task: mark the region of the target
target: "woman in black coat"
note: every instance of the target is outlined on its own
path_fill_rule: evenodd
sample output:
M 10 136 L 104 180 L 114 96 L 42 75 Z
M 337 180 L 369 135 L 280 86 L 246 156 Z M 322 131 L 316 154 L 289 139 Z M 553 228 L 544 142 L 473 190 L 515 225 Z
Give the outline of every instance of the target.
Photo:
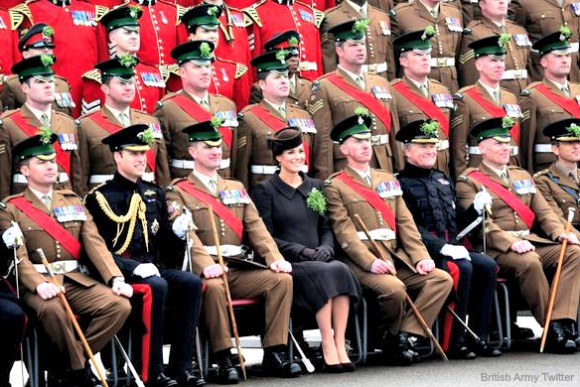
M 345 333 L 349 312 L 351 297 L 357 298 L 360 291 L 360 286 L 348 267 L 342 262 L 334 260 L 334 239 L 329 219 L 326 212 L 326 200 L 323 194 L 323 181 L 308 178 L 302 171 L 305 160 L 305 154 L 302 142 L 302 134 L 299 129 L 290 127 L 278 131 L 269 142 L 274 158 L 281 169 L 268 180 L 261 183 L 253 189 L 254 201 L 263 220 L 272 235 L 285 259 L 291 262 L 294 287 L 293 309 L 309 312 L 315 315 L 322 339 L 322 348 L 326 372 L 341 372 L 354 371 L 354 367 L 347 354 L 345 342 Z

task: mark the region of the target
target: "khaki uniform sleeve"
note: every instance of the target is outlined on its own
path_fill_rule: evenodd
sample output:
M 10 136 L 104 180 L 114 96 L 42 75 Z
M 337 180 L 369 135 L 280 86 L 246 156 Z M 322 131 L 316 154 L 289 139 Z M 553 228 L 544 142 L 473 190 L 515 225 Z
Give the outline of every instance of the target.
M 450 129 L 449 133 L 451 160 L 451 170 L 455 177 L 459 177 L 468 166 L 468 143 L 470 114 L 468 105 L 465 100 L 463 98 L 455 100 L 456 108 L 451 114 Z
M 522 111 L 523 116 L 520 122 L 520 147 L 521 151 L 520 160 L 524 169 L 528 170 L 528 172 L 533 173 L 534 167 L 534 146 L 537 128 L 537 120 L 536 115 L 537 107 L 531 95 L 521 95 L 518 102 Z
M 250 180 L 250 163 L 251 157 L 250 153 L 253 147 L 252 140 L 252 132 L 246 119 L 244 118 L 239 120 L 239 125 L 237 130 L 236 153 L 234 171 L 234 176 L 237 180 L 241 181 L 244 187 L 248 187 Z
M 333 121 L 328 92 L 324 84 L 316 82 L 312 86 L 312 94 L 309 105 L 309 112 L 311 113 L 317 129 L 317 134 L 314 139 L 313 154 L 313 176 L 320 179 L 325 179 L 331 175 L 334 171 L 334 152 L 333 143 L 330 137 L 330 133 L 333 127 Z
M 89 141 L 88 137 L 82 127 L 82 121 L 77 121 L 78 143 L 78 152 L 80 156 L 80 162 L 81 174 L 83 178 L 79 183 L 76 188 L 76 192 L 82 197 L 87 194 L 88 190 L 88 181 L 90 177 L 90 150 Z

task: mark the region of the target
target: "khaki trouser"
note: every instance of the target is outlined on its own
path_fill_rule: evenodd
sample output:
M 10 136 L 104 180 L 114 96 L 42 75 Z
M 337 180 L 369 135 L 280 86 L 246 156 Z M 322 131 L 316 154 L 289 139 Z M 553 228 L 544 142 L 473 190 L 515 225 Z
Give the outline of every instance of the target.
M 514 252 L 504 253 L 497 256 L 496 260 L 500 268 L 500 273 L 509 277 L 515 277 L 518 282 L 521 293 L 531 309 L 532 313 L 539 324 L 543 326 L 549 299 L 550 289 L 543 269 L 550 267 L 555 268 L 561 248 L 560 244 L 555 245 L 537 246 L 535 251 L 522 254 Z M 568 319 L 576 320 L 580 295 L 580 247 L 568 245 L 564 259 L 561 275 L 551 320 Z
M 265 306 L 265 328 L 262 343 L 263 348 L 279 345 L 287 345 L 289 321 L 293 295 L 292 278 L 290 274 L 280 273 L 275 273 L 268 269 L 260 270 L 239 270 L 230 268 L 227 276 L 232 299 L 254 298 L 259 297 L 263 299 Z M 222 278 L 204 279 L 205 288 L 203 302 L 203 312 L 213 352 L 215 353 L 231 347 L 231 337 L 229 317 L 225 292 Z
M 99 352 L 122 327 L 130 313 L 131 308 L 129 300 L 123 297 L 115 295 L 110 288 L 95 281 L 94 286 L 86 287 L 79 285 L 75 282 L 65 279 L 63 284 L 66 291 L 65 295 L 74 313 L 87 318 L 88 326 L 83 332 L 93 353 Z M 65 309 L 58 296 L 48 300 L 44 300 L 39 296 L 25 289 L 23 293 L 23 299 L 26 304 L 35 311 L 38 318 L 50 340 L 56 345 L 61 353 L 69 356 L 70 364 L 70 369 L 75 370 L 84 369 L 87 358 L 81 342 L 77 338 L 72 324 L 69 319 Z
M 436 269 L 424 276 L 413 272 L 407 267 L 399 265 L 396 277 L 388 274 L 375 274 L 364 271 L 354 264 L 349 264 L 362 286 L 371 290 L 377 295 L 384 330 L 392 334 L 402 331 L 420 336 L 425 336 L 425 332 L 410 308 L 405 308 L 405 297 L 406 289 L 421 289 L 414 303 L 430 328 L 435 321 L 452 287 L 452 279 L 446 272 Z

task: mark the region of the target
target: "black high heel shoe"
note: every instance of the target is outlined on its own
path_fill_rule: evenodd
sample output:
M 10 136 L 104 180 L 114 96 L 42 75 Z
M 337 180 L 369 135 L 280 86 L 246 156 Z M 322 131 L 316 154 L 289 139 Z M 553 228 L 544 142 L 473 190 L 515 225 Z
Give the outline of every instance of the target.
M 325 360 L 323 358 L 323 361 L 322 372 L 327 373 L 332 373 L 334 374 L 343 372 L 343 368 L 342 364 L 333 364 L 331 365 L 327 364 Z
M 349 362 L 345 363 L 341 363 L 343 373 L 344 372 L 354 372 L 356 368 L 354 363 L 352 362 Z

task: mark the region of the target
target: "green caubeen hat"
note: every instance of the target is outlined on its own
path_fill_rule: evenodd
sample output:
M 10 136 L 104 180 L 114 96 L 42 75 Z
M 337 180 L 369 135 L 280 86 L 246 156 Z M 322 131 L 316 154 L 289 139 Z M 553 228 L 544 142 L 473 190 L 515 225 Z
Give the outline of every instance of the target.
M 189 142 L 194 142 L 201 141 L 205 143 L 210 146 L 217 146 L 221 145 L 222 141 L 222 137 L 218 129 L 222 125 L 224 121 L 223 119 L 214 116 L 211 120 L 205 121 L 190 125 L 180 130 L 184 133 L 188 135 Z
M 102 143 L 109 146 L 111 152 L 126 150 L 138 152 L 141 151 L 148 151 L 150 148 L 150 144 L 155 140 L 155 135 L 152 129 L 147 124 L 135 124 L 124 128 L 102 139 Z
M 474 41 L 467 46 L 472 49 L 473 49 L 475 58 L 477 58 L 488 55 L 493 56 L 504 56 L 507 52 L 506 48 L 507 44 L 512 37 L 508 34 L 503 34 L 499 35 L 495 35 Z
M 282 49 L 265 52 L 257 56 L 250 61 L 251 65 L 255 67 L 257 72 L 260 73 L 272 71 L 288 71 L 288 65 L 287 61 L 292 57 L 292 53 L 290 50 Z
M 472 127 L 471 134 L 476 139 L 478 143 L 486 139 L 491 138 L 495 139 L 497 141 L 507 143 L 511 141 L 510 129 L 515 125 L 515 121 L 511 118 L 506 116 L 506 117 L 491 118 L 479 122 Z
M 219 18 L 222 13 L 222 7 L 216 5 L 204 3 L 190 8 L 182 17 L 181 21 L 187 28 L 189 32 L 194 32 L 198 26 L 203 26 L 204 28 L 213 30 L 218 28 L 219 24 Z
M 429 119 L 419 119 L 411 122 L 402 127 L 396 134 L 395 139 L 405 144 L 410 143 L 438 143 L 439 141 L 438 135 L 440 128 L 438 121 Z
M 543 134 L 547 137 L 552 141 L 556 141 L 573 142 L 580 141 L 580 119 L 576 118 L 568 118 L 566 119 L 560 120 L 553 122 L 546 126 L 543 130 Z
M 143 12 L 139 6 L 130 5 L 128 6 L 122 6 L 114 8 L 105 14 L 99 21 L 105 28 L 107 32 L 109 32 L 119 28 L 123 28 L 129 31 L 139 31 L 139 23 L 138 19 L 141 17 Z

